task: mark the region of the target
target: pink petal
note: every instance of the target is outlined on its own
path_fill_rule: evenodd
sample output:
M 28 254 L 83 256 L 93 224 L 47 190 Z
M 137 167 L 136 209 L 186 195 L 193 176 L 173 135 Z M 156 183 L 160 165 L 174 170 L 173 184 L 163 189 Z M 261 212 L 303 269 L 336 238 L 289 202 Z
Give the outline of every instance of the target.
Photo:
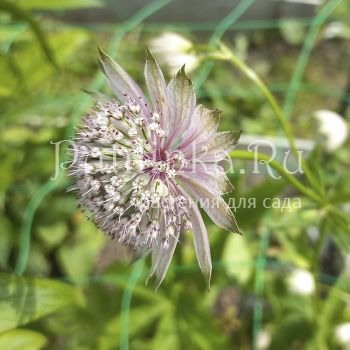
M 158 112 L 162 116 L 161 121 L 161 127 L 167 126 L 164 122 L 168 115 L 167 104 L 167 90 L 166 85 L 163 74 L 161 70 L 153 56 L 149 50 L 147 50 L 147 57 L 144 74 L 145 76 L 146 82 L 153 105 L 154 110 Z
M 177 143 L 179 139 L 191 123 L 191 117 L 196 105 L 196 98 L 192 82 L 185 72 L 183 66 L 174 78 L 172 78 L 167 88 L 167 93 L 169 108 L 169 131 L 168 138 L 165 147 L 170 147 L 173 143 Z
M 194 143 L 197 147 L 198 146 L 206 142 L 213 137 L 217 129 L 219 123 L 221 111 L 217 110 L 210 110 L 199 104 L 195 109 L 191 117 L 191 123 L 189 126 L 188 130 L 186 130 L 181 144 L 181 149 L 185 152 L 191 149 Z
M 241 233 L 238 227 L 234 216 L 230 208 L 225 202 L 222 197 L 213 195 L 207 188 L 196 182 L 192 180 L 187 178 L 186 179 L 182 178 L 182 184 L 186 191 L 192 195 L 196 200 L 200 201 L 204 210 L 213 221 L 215 224 L 224 229 L 230 231 L 237 233 Z M 208 203 L 205 201 L 208 200 Z
M 103 51 L 99 48 L 100 56 L 100 61 L 102 65 L 103 71 L 106 76 L 111 87 L 114 93 L 119 100 L 123 103 L 128 103 L 130 102 L 129 98 L 133 99 L 136 103 L 140 105 L 141 109 L 147 118 L 150 114 L 149 108 L 147 106 L 147 100 L 143 93 L 139 87 L 133 79 L 125 72 L 121 66 L 117 63 L 108 55 Z
M 184 177 L 191 180 L 208 189 L 212 194 L 216 196 L 220 196 L 229 192 L 233 191 L 233 186 L 227 176 L 223 168 L 215 163 L 194 163 L 191 168 L 185 169 L 182 170 L 179 176 L 180 179 Z
M 193 235 L 193 239 L 197 258 L 200 268 L 207 284 L 208 289 L 210 289 L 210 283 L 212 267 L 210 248 L 207 231 L 201 215 L 199 210 L 196 205 L 186 192 L 181 189 L 179 190 L 191 204 L 189 208 L 189 212 L 191 219 Z
M 168 226 L 167 230 L 172 229 L 174 233 L 169 237 L 169 245 L 167 249 L 166 249 L 160 244 L 154 246 L 152 253 L 152 265 L 150 273 L 147 279 L 147 281 L 156 273 L 156 291 L 164 279 L 165 276 L 173 256 L 179 239 L 180 231 L 178 230 L 174 230 L 172 226 Z
M 225 157 L 235 146 L 237 144 L 241 134 L 241 131 L 238 132 L 229 131 L 225 132 L 221 132 L 216 134 L 207 144 L 202 146 L 199 150 L 197 148 L 196 157 L 198 158 L 203 162 L 217 162 L 225 158 Z

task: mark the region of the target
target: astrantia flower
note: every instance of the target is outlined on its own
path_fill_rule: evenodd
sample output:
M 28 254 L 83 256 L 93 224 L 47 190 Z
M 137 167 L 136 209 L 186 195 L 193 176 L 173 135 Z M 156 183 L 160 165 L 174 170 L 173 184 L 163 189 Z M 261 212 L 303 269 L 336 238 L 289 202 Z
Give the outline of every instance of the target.
M 210 249 L 206 229 L 198 208 L 193 200 L 201 201 L 203 208 L 216 224 L 228 230 L 239 232 L 234 217 L 221 195 L 231 190 L 231 185 L 222 166 L 218 164 L 233 147 L 237 143 L 240 133 L 228 132 L 217 132 L 219 112 L 196 104 L 196 98 L 191 80 L 187 77 L 183 67 L 167 86 L 163 74 L 152 56 L 149 52 L 145 68 L 145 75 L 150 97 L 150 104 L 141 90 L 127 73 L 107 55 L 101 51 L 101 61 L 104 72 L 116 97 L 116 100 L 104 97 L 84 118 L 77 134 L 74 148 L 74 164 L 71 173 L 77 179 L 74 188 L 77 192 L 82 206 L 88 210 L 97 226 L 109 236 L 132 248 L 140 254 L 152 253 L 152 267 L 150 275 L 156 274 L 158 287 L 163 280 L 181 235 L 185 231 L 192 229 L 195 249 L 200 267 L 209 285 L 211 273 Z
M 336 326 L 335 331 L 335 337 L 340 344 L 343 345 L 345 350 L 350 350 L 350 323 L 343 323 Z
M 193 43 L 189 40 L 178 34 L 170 32 L 165 32 L 150 41 L 150 48 L 155 55 L 158 59 L 160 64 L 166 65 L 170 73 L 170 74 L 174 74 L 185 64 L 188 71 L 192 71 L 198 66 L 200 59 L 198 55 L 194 51 L 194 47 Z
M 309 271 L 301 269 L 296 269 L 290 274 L 288 278 L 288 282 L 289 290 L 293 293 L 306 296 L 306 295 L 310 295 L 314 293 L 315 289 L 315 281 L 313 276 Z
M 327 151 L 331 152 L 336 150 L 342 146 L 346 141 L 348 137 L 348 127 L 346 121 L 338 114 L 332 111 L 326 110 L 320 110 L 315 112 L 315 117 L 318 122 L 318 127 L 319 133 L 325 137 L 324 144 Z

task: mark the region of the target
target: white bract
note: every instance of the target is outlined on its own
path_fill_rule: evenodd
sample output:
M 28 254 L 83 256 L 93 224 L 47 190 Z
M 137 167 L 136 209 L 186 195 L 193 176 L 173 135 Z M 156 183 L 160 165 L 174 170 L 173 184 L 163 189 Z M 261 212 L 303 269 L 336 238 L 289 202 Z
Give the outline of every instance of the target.
M 315 116 L 318 122 L 319 131 L 325 138 L 325 146 L 328 151 L 334 151 L 343 145 L 347 139 L 348 135 L 348 127 L 346 121 L 338 114 L 332 111 L 326 110 L 320 110 L 315 112 Z
M 167 86 L 162 73 L 152 54 L 148 53 L 145 69 L 145 75 L 150 97 L 150 104 L 138 86 L 126 72 L 106 54 L 101 51 L 101 61 L 104 72 L 116 97 L 106 102 L 100 102 L 84 117 L 76 136 L 76 146 L 72 148 L 76 160 L 70 174 L 76 178 L 75 190 L 83 208 L 87 209 L 97 226 L 109 236 L 132 248 L 140 255 L 152 254 L 152 267 L 150 275 L 156 274 L 158 287 L 164 278 L 181 234 L 192 228 L 195 248 L 200 267 L 209 286 L 211 271 L 210 248 L 205 225 L 194 200 L 207 204 L 202 207 L 216 224 L 228 230 L 239 232 L 235 219 L 230 209 L 221 196 L 233 189 L 223 168 L 219 163 L 238 141 L 240 132 L 217 132 L 220 112 L 197 105 L 192 82 L 182 68 Z
M 336 327 L 334 332 L 336 337 L 337 341 L 345 347 L 345 349 L 349 350 L 350 348 L 350 323 L 343 323 L 341 324 L 340 324 Z
M 150 41 L 150 48 L 155 55 L 158 59 L 160 64 L 166 65 L 169 71 L 172 75 L 176 73 L 183 65 L 186 65 L 186 70 L 189 72 L 193 70 L 198 66 L 199 62 L 199 57 L 195 54 L 192 42 L 178 34 L 174 33 L 166 32 L 157 37 Z
M 313 294 L 315 290 L 315 283 L 313 275 L 308 271 L 306 270 L 301 269 L 297 269 L 297 270 L 292 271 L 288 278 L 288 284 L 289 290 L 293 293 L 306 296 L 309 295 Z
M 264 350 L 268 349 L 271 343 L 271 333 L 264 329 L 257 334 L 256 343 L 256 348 L 259 350 Z

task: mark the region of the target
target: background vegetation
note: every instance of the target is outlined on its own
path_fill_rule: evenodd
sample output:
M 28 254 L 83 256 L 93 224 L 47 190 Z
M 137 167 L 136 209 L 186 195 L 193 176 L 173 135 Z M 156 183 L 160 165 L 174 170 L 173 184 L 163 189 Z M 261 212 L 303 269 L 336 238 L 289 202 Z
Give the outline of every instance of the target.
M 337 111 L 348 121 L 350 94 L 346 89 L 350 75 L 350 6 L 346 0 L 331 0 L 316 9 L 315 17 L 249 21 L 237 21 L 254 1 L 242 1 L 220 22 L 155 23 L 147 21 L 148 17 L 167 6 L 170 1 L 152 1 L 122 22 L 107 23 L 99 20 L 94 23 L 68 20 L 79 17 L 81 9 L 103 7 L 104 3 L 91 0 L 0 0 L 0 106 L 1 118 L 0 157 L 0 308 L 0 349 L 66 349 L 70 350 L 89 349 L 107 350 L 118 349 L 343 349 L 348 348 L 340 334 L 339 326 L 350 322 L 349 248 L 350 244 L 349 204 L 350 198 L 349 141 L 334 152 L 327 152 L 323 138 L 317 133 L 313 112 L 322 109 Z M 145 45 L 164 31 L 172 31 L 183 35 L 204 51 L 214 49 L 220 38 L 265 81 L 283 107 L 289 125 L 295 137 L 313 140 L 318 144 L 308 159 L 308 165 L 316 178 L 321 201 L 317 203 L 284 181 L 256 175 L 229 174 L 236 188 L 234 198 L 257 198 L 258 208 L 237 208 L 236 217 L 244 233 L 243 237 L 234 236 L 214 226 L 207 219 L 214 263 L 211 292 L 207 291 L 195 258 L 191 237 L 186 235 L 178 248 L 165 282 L 157 293 L 144 284 L 148 260 L 130 265 L 130 252 L 103 236 L 77 208 L 74 196 L 65 192 L 69 182 L 64 171 L 54 182 L 55 148 L 51 143 L 72 137 L 75 126 L 94 101 L 80 90 L 84 87 L 109 93 L 97 63 L 97 45 L 103 46 L 142 86 Z M 278 120 L 258 87 L 236 68 L 226 62 L 200 62 L 192 73 L 201 103 L 224 110 L 221 127 L 224 131 L 242 129 L 244 135 L 283 136 Z M 293 197 L 301 198 L 301 208 L 264 208 L 263 199 Z M 236 160 L 237 169 L 249 167 L 245 160 Z M 338 29 L 330 38 L 329 33 L 335 22 Z M 67 157 L 63 146 L 60 156 Z M 303 176 L 298 180 L 309 185 Z

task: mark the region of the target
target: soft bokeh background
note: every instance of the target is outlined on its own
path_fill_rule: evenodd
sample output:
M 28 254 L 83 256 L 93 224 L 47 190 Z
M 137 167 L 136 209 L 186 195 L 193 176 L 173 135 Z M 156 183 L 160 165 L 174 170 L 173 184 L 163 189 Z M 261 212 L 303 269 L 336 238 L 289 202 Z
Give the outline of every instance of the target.
M 154 349 L 350 349 L 349 211 L 350 195 L 350 157 L 347 136 L 350 96 L 350 3 L 346 0 L 296 0 L 292 1 L 246 0 L 237 1 L 129 0 L 0 0 L 0 156 L 0 270 L 5 273 L 0 274 L 0 349 L 67 349 L 71 350 Z M 184 62 L 194 80 L 200 103 L 223 110 L 221 130 L 244 130 L 240 148 L 245 149 L 250 141 L 270 137 L 282 153 L 288 148 L 276 118 L 267 102 L 256 87 L 228 63 L 203 61 L 203 54 L 216 47 L 219 40 L 223 41 L 265 81 L 283 107 L 299 146 L 307 154 L 314 173 L 319 175 L 330 197 L 342 214 L 332 216 L 283 181 L 272 179 L 267 173 L 251 174 L 230 173 L 236 189 L 233 195 L 238 205 L 240 198 L 256 198 L 257 208 L 236 208 L 236 218 L 244 234 L 242 238 L 221 230 L 207 221 L 212 250 L 213 274 L 211 292 L 207 291 L 196 260 L 190 235 L 185 236 L 179 245 L 166 279 L 157 294 L 145 282 L 149 260 L 130 265 L 131 252 L 104 237 L 77 208 L 75 196 L 65 191 L 70 182 L 63 169 L 57 180 L 50 179 L 55 174 L 55 146 L 51 143 L 71 138 L 81 117 L 95 101 L 81 90 L 92 89 L 110 93 L 96 61 L 98 44 L 113 57 L 144 87 L 143 72 L 146 46 L 152 47 L 168 77 Z M 264 208 L 264 198 L 301 198 L 301 208 Z M 251 169 L 251 163 L 236 161 L 236 169 Z M 68 160 L 62 144 L 59 159 Z

